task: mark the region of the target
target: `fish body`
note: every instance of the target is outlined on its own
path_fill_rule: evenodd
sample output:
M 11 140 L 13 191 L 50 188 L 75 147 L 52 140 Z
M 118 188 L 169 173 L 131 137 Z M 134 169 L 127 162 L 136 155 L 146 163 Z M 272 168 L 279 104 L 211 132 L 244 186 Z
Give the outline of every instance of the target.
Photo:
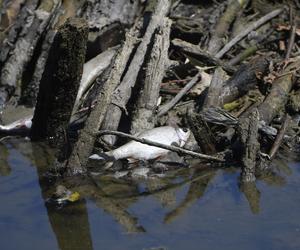
M 149 145 L 134 141 L 131 141 L 114 150 L 104 153 L 108 156 L 113 158 L 117 160 L 120 159 L 149 160 L 154 159 L 167 154 L 169 150 Z M 185 144 L 190 134 L 190 130 L 180 128 L 176 128 L 169 126 L 162 126 L 164 127 L 159 127 L 149 130 L 144 131 L 135 135 L 139 138 L 143 138 L 155 142 L 170 146 L 170 145 L 175 144 L 179 145 L 181 148 Z M 104 159 L 96 155 L 93 155 L 89 157 L 92 159 Z
M 10 134 L 14 134 L 30 132 L 29 131 L 32 125 L 32 115 L 31 115 L 24 118 L 18 120 L 9 124 L 5 125 L 0 125 L 0 135 L 1 133 Z

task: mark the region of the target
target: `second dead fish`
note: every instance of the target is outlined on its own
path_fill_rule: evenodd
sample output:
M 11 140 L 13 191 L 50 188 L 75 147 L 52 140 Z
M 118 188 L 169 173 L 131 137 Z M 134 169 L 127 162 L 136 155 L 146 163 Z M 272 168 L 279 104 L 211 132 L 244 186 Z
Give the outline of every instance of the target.
M 104 153 L 103 157 L 99 155 L 95 154 L 88 157 L 95 160 L 106 159 L 110 158 L 113 160 L 123 159 L 140 160 L 149 160 L 154 159 L 167 154 L 169 150 L 157 147 L 144 144 L 134 141 L 130 141 L 124 145 L 114 150 Z M 183 128 L 176 128 L 169 126 L 163 126 L 141 132 L 142 133 L 137 134 L 137 137 L 146 139 L 150 140 L 154 142 L 161 143 L 167 145 L 178 144 L 181 148 L 185 144 L 189 137 L 190 133 L 189 129 Z

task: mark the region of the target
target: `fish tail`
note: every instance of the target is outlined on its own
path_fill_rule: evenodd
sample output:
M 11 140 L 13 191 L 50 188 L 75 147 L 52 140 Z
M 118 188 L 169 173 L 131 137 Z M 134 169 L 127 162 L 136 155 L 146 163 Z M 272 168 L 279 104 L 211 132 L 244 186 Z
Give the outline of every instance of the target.
M 109 152 L 105 153 L 102 153 L 94 154 L 89 157 L 89 159 L 98 160 L 113 161 L 115 161 L 116 160 L 114 156 Z

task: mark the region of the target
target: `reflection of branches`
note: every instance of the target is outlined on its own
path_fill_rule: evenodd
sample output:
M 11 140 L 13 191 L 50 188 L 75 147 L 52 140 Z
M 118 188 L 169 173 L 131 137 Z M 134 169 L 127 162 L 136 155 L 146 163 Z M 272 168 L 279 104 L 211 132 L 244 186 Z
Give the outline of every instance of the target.
M 96 188 L 93 184 L 93 186 L 86 186 L 83 191 L 82 187 L 80 187 L 80 192 L 88 196 L 95 201 L 95 204 L 100 208 L 101 208 L 107 212 L 112 216 L 113 216 L 118 223 L 125 227 L 126 231 L 132 233 L 141 232 L 145 232 L 145 229 L 136 222 L 138 222 L 136 218 L 134 217 L 128 212 L 115 200 L 111 198 L 106 197 L 106 195 L 100 188 Z
M 176 196 L 174 190 L 167 189 L 165 191 L 154 195 L 157 199 L 162 205 L 164 207 L 172 206 L 172 205 L 176 203 Z M 169 185 L 170 183 L 170 181 L 158 178 L 153 178 L 155 179 L 151 179 L 146 182 L 148 190 L 151 192 L 161 188 Z
M 255 182 L 241 182 L 240 191 L 243 192 L 249 204 L 251 210 L 253 214 L 258 214 L 260 210 L 260 192 L 257 188 Z
M 191 205 L 201 197 L 204 193 L 209 183 L 215 175 L 215 171 L 210 170 L 210 171 L 201 172 L 200 175 L 196 173 L 197 177 L 193 178 L 191 182 L 189 190 L 184 200 L 180 203 L 178 207 L 173 210 L 166 215 L 164 221 L 165 223 L 169 223 L 181 214 L 185 209 Z
M 9 151 L 8 151 L 7 147 L 1 144 L 0 145 L 0 175 L 3 176 L 7 176 L 11 173 L 11 169 L 8 162 Z
M 59 210 L 53 209 L 47 206 L 48 215 L 52 228 L 54 232 L 59 245 L 59 248 L 63 250 L 74 249 L 82 249 L 91 250 L 93 249 L 88 217 L 85 200 L 81 200 L 75 204 L 71 204 Z

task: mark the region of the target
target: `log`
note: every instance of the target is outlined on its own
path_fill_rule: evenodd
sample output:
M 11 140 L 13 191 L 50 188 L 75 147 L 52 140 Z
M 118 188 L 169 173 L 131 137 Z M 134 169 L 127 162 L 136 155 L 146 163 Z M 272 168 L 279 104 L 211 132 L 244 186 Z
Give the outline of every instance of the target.
M 211 54 L 210 53 L 203 50 L 199 47 L 199 45 L 192 44 L 182 40 L 178 39 L 173 39 L 172 41 L 172 45 L 178 48 L 182 51 L 182 53 L 193 58 L 202 63 L 203 63 L 203 66 L 219 66 L 229 73 L 232 73 L 236 71 L 236 68 L 225 63 L 221 60 L 215 57 Z
M 238 154 L 241 160 L 242 167 L 241 182 L 254 182 L 256 178 L 255 177 L 255 173 L 256 159 L 257 155 L 260 145 L 258 142 L 258 135 L 259 113 L 255 108 L 248 118 L 240 118 L 239 124 L 237 132 L 240 140 L 240 145 Z
M 25 32 L 22 32 L 24 24 L 28 24 L 24 26 L 28 26 L 29 23 L 30 25 L 30 21 L 33 17 L 35 8 L 37 7 L 39 1 L 37 0 L 27 0 L 25 4 L 23 6 L 20 11 L 17 19 L 10 29 L 9 30 L 8 34 L 4 40 L 1 45 L 0 56 L 0 68 L 2 68 L 10 53 L 14 48 L 18 37 L 20 35 Z
M 255 88 L 257 84 L 257 77 L 266 74 L 269 65 L 269 61 L 264 57 L 253 58 L 248 64 L 241 65 L 237 71 L 230 79 L 225 82 L 221 95 L 219 97 L 220 105 L 231 102 L 236 99 L 246 94 L 250 90 Z
M 21 82 L 23 72 L 33 56 L 34 50 L 40 38 L 48 24 L 53 12 L 56 8 L 60 1 L 61 0 L 42 0 L 38 8 L 34 11 L 34 15 L 32 16 L 32 20 L 27 20 L 27 25 L 23 26 L 21 33 L 20 33 L 17 41 L 16 41 L 14 49 L 10 53 L 10 55 L 3 66 L 1 72 L 0 82 L 1 86 L 1 90 L 5 92 L 5 93 L 0 100 L 0 106 L 4 105 L 5 101 L 7 101 L 14 92 L 17 87 L 19 82 Z
M 131 127 L 131 134 L 135 134 L 142 131 L 149 129 L 154 128 L 157 119 L 156 114 L 157 105 L 159 96 L 160 86 L 164 76 L 165 72 L 169 65 L 168 50 L 170 41 L 169 40 L 171 25 L 171 20 L 167 18 L 164 18 L 164 25 L 158 28 L 157 34 L 155 34 L 153 47 L 148 61 L 147 66 L 145 73 L 144 85 L 142 89 L 137 102 L 137 106 L 133 115 Z
M 293 83 L 293 73 L 291 72 L 277 78 L 273 83 L 270 92 L 263 102 L 263 103 L 258 106 L 258 110 L 260 115 L 260 120 L 264 122 L 265 126 L 266 125 L 270 124 L 273 119 L 278 113 L 281 109 L 283 109 L 288 99 L 288 95 L 292 87 Z
M 36 106 L 32 122 L 31 137 L 32 140 L 38 140 L 46 138 L 50 145 L 59 148 L 66 144 L 67 136 L 67 129 L 73 107 L 76 97 L 82 73 L 85 56 L 88 31 L 88 27 L 85 20 L 76 18 L 70 18 L 58 31 L 51 47 L 42 78 Z M 68 154 L 69 148 L 57 154 L 58 161 L 63 161 Z
M 207 95 L 205 97 L 202 109 L 208 108 L 211 107 L 220 107 L 222 102 L 221 103 L 220 97 L 223 90 L 222 88 L 226 78 L 226 72 L 221 69 L 223 68 L 219 67 L 215 70 L 215 71 L 213 75 L 211 83 L 208 89 Z
M 207 123 L 203 118 L 201 114 L 191 113 L 188 116 L 188 120 L 189 126 L 191 130 L 194 135 L 197 142 L 200 147 L 202 152 L 209 154 L 213 154 L 217 152 L 215 145 L 216 143 L 215 139 Z M 219 107 L 220 105 L 219 96 L 221 95 L 223 84 L 225 80 L 226 75 L 225 70 L 224 72 L 220 66 L 215 71 L 212 78 L 211 83 L 208 89 L 207 95 L 205 97 L 203 105 L 201 110 L 205 110 L 211 107 Z
M 79 16 L 87 20 L 90 30 L 96 30 L 94 29 L 100 30 L 105 27 L 118 22 L 126 26 L 133 23 L 137 10 L 139 6 L 139 1 L 115 0 L 107 0 L 103 1 L 95 0 L 85 1 L 84 5 L 79 11 Z
M 236 36 L 223 47 L 215 56 L 215 57 L 220 59 L 221 58 L 236 44 L 245 37 L 252 31 L 258 28 L 264 24 L 269 21 L 273 18 L 277 16 L 282 12 L 283 12 L 283 9 L 277 9 L 262 17 L 258 20 L 253 23 L 244 29 Z
M 201 149 L 201 152 L 203 152 L 206 154 L 212 154 L 216 153 L 215 142 L 213 135 L 208 125 L 203 119 L 201 115 L 196 113 L 191 113 L 187 115 L 189 127 L 190 128 L 197 142 Z
M 119 126 L 120 121 L 123 111 L 127 112 L 126 105 L 130 98 L 132 93 L 132 89 L 135 85 L 138 75 L 144 62 L 147 51 L 152 38 L 158 27 L 163 26 L 164 22 L 164 18 L 168 13 L 170 6 L 169 0 L 159 0 L 155 6 L 150 19 L 149 23 L 138 47 L 119 86 L 115 90 L 112 97 L 112 101 L 109 108 L 109 111 L 106 115 L 102 125 L 100 129 L 107 130 L 117 130 Z M 115 136 L 108 135 L 103 138 L 105 142 L 112 145 L 117 141 Z
M 39 87 L 40 82 L 43 74 L 50 49 L 57 31 L 55 27 L 61 14 L 61 10 L 60 9 L 61 5 L 59 2 L 56 6 L 51 15 L 51 17 L 47 26 L 44 33 L 47 33 L 42 36 L 42 44 L 41 51 L 36 62 L 34 67 L 34 71 L 32 77 L 28 83 L 24 87 L 22 83 L 22 92 L 20 102 L 21 103 L 27 106 L 34 107 L 36 103 Z
M 246 0 L 242 0 L 238 1 L 236 0 L 235 0 L 228 1 L 228 4 L 224 13 L 219 20 L 209 42 L 208 48 L 208 52 L 214 55 L 219 51 L 224 44 L 225 36 L 226 36 L 231 24 L 235 18 L 239 11 L 241 11 L 248 1 Z
M 87 120 L 84 128 L 80 132 L 78 141 L 75 145 L 71 155 L 67 163 L 68 171 L 70 175 L 78 174 L 86 172 L 86 165 L 88 161 L 88 158 L 91 154 L 96 140 L 96 136 L 95 134 L 99 129 L 103 121 L 109 105 L 111 103 L 112 97 L 113 92 L 120 82 L 121 77 L 123 73 L 126 68 L 128 61 L 133 50 L 138 42 L 138 35 L 140 31 L 141 23 L 142 22 L 138 21 L 131 30 L 127 33 L 125 41 L 122 47 L 118 52 L 112 65 L 111 69 L 107 78 L 103 83 L 102 88 L 99 94 L 96 99 L 96 104 L 94 108 L 91 112 Z

